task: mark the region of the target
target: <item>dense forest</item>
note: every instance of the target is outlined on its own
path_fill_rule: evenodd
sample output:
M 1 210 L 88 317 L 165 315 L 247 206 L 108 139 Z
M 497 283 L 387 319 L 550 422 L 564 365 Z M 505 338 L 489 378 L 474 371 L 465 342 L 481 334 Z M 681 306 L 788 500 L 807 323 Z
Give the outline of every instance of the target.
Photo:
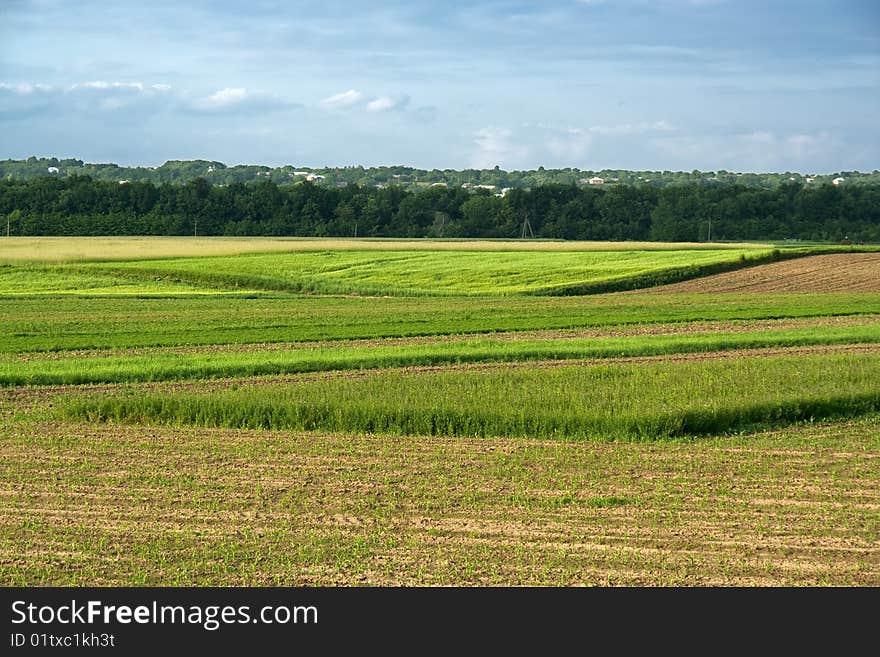
M 880 241 L 880 186 L 864 186 L 783 184 L 773 190 L 735 186 L 676 185 L 659 188 L 632 185 L 586 186 L 551 184 L 528 189 L 511 189 L 502 194 L 483 189 L 436 186 L 413 192 L 400 187 L 320 186 L 308 182 L 282 186 L 270 181 L 246 184 L 212 185 L 200 177 L 185 184 L 98 181 L 86 176 L 45 176 L 30 180 L 0 180 L 0 230 L 13 235 L 163 235 L 433 237 L 515 238 L 528 237 L 594 240 L 666 240 L 670 241 L 753 240 Z
M 848 186 L 880 184 L 880 171 L 867 172 L 849 171 L 821 174 L 785 173 L 760 173 L 717 171 L 637 171 L 609 169 L 592 171 L 575 168 L 506 171 L 497 167 L 490 169 L 438 169 L 428 170 L 402 166 L 365 167 L 361 166 L 329 167 L 242 165 L 228 166 L 222 162 L 203 160 L 171 160 L 157 167 L 128 167 L 110 163 L 88 163 L 72 158 L 67 159 L 31 157 L 23 160 L 0 160 L 0 179 L 26 180 L 47 175 L 62 177 L 87 175 L 97 180 L 183 184 L 201 177 L 213 185 L 270 181 L 283 185 L 296 184 L 307 180 L 319 186 L 379 186 L 396 185 L 412 191 L 433 185 L 460 186 L 500 190 L 507 188 L 530 188 L 551 184 L 561 184 L 582 186 L 599 183 L 604 185 L 623 184 L 658 187 L 677 185 L 725 186 L 733 184 L 770 189 L 792 182 L 816 186 L 837 180 Z

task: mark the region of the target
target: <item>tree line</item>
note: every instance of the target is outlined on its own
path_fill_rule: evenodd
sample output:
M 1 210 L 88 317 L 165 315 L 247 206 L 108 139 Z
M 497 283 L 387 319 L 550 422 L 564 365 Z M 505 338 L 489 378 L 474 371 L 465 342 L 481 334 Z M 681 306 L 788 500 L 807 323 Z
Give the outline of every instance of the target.
M 0 177 L 21 180 L 51 175 L 61 177 L 86 175 L 97 180 L 183 184 L 201 177 L 213 185 L 270 181 L 283 185 L 297 184 L 308 179 L 320 186 L 342 186 L 349 184 L 364 186 L 398 185 L 411 191 L 431 185 L 466 186 L 490 186 L 498 190 L 506 188 L 532 188 L 548 184 L 587 185 L 591 179 L 601 179 L 603 184 L 628 184 L 658 187 L 687 184 L 722 186 L 732 184 L 773 189 L 782 184 L 793 182 L 817 186 L 837 179 L 848 186 L 880 184 L 880 171 L 864 172 L 852 171 L 818 174 L 805 174 L 797 172 L 734 172 L 723 170 L 713 171 L 625 170 L 617 169 L 589 170 L 569 167 L 506 171 L 498 166 L 488 169 L 420 169 L 401 165 L 383 166 L 332 166 L 314 167 L 286 165 L 274 167 L 255 164 L 228 165 L 214 160 L 170 160 L 157 167 L 139 166 L 123 166 L 113 163 L 90 163 L 74 158 L 44 158 L 30 157 L 24 160 L 0 159 Z
M 503 196 L 490 190 L 435 186 L 413 192 L 400 187 L 321 186 L 310 183 L 279 185 L 271 181 L 212 185 L 200 177 L 184 184 L 154 184 L 148 181 L 116 182 L 95 180 L 87 176 L 47 177 L 0 181 L 0 217 L 11 235 L 159 235 L 423 237 L 510 238 L 528 237 L 588 240 L 651 240 L 674 241 L 751 240 L 880 241 L 880 185 L 851 186 L 783 184 L 772 190 L 741 186 L 672 185 L 661 188 L 631 185 L 585 187 L 556 184 L 507 191 Z

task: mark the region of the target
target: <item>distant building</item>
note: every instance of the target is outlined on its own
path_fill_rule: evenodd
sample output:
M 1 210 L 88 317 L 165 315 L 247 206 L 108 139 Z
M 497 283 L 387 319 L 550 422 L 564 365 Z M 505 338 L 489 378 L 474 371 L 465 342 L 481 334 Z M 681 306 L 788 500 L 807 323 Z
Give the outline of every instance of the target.
M 447 187 L 447 183 L 445 182 L 436 182 L 431 184 L 432 187 Z
M 588 179 L 582 179 L 582 183 L 593 185 L 603 185 L 605 181 L 603 178 L 597 177 L 593 177 Z
M 311 171 L 294 171 L 293 174 L 295 176 L 307 176 L 311 175 Z
M 317 174 L 311 174 L 307 175 L 306 180 L 312 182 L 322 180 L 326 179 L 325 178 L 325 176 Z
M 805 180 L 806 183 L 811 183 L 815 181 L 815 178 L 813 177 L 806 177 Z
M 51 166 L 46 170 L 51 174 L 58 174 L 60 170 L 59 169 L 58 167 Z
M 841 184 L 845 179 L 842 177 L 837 177 L 832 180 L 832 184 L 836 186 Z

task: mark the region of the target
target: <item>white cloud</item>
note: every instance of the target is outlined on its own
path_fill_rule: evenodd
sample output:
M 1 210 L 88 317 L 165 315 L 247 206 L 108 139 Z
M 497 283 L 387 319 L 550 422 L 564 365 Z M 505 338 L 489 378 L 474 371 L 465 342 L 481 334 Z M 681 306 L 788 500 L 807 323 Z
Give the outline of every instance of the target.
M 408 96 L 405 96 L 394 98 L 387 96 L 380 96 L 367 103 L 366 110 L 370 112 L 380 112 L 404 109 L 408 104 L 410 100 Z
M 96 111 L 107 112 L 119 112 L 124 109 L 127 113 L 146 114 L 154 114 L 167 108 L 167 102 L 160 97 L 165 92 L 139 81 L 127 82 L 96 80 L 72 85 L 63 91 L 65 97 L 63 101 L 69 106 L 85 113 Z
M 176 111 L 217 114 L 244 112 L 256 114 L 287 108 L 295 108 L 296 104 L 274 95 L 238 87 L 226 87 L 204 96 L 194 97 L 185 91 L 175 90 L 170 84 L 127 81 L 92 80 L 57 86 L 25 82 L 18 83 L 0 82 L 0 92 L 5 97 L 0 112 L 4 116 L 20 117 L 30 112 L 42 111 L 48 104 L 63 103 L 68 110 L 85 114 L 99 112 L 122 114 L 123 109 L 128 117 L 136 114 L 154 114 L 169 111 Z
M 223 88 L 210 95 L 199 100 L 196 104 L 206 109 L 227 107 L 245 101 L 248 97 L 247 89 L 243 88 Z
M 111 89 L 130 89 L 140 91 L 144 91 L 144 84 L 140 82 L 110 82 L 99 80 L 97 81 L 90 81 L 83 83 L 78 83 L 71 86 L 70 90 L 85 89 L 108 90 Z
M 52 93 L 51 86 L 27 83 L 14 83 L 0 82 L 0 120 L 17 120 L 41 114 L 50 109 L 56 94 Z M 11 137 L 7 132 L 4 137 Z
M 381 96 L 367 103 L 366 110 L 372 112 L 377 112 L 386 111 L 394 108 L 396 104 L 394 100 L 386 96 Z
M 24 82 L 14 83 L 0 82 L 0 91 L 4 97 L 0 101 L 0 116 L 16 120 L 44 113 L 50 108 L 63 106 L 67 113 L 86 115 L 103 114 L 102 121 L 113 115 L 124 117 L 143 116 L 164 111 L 175 104 L 177 98 L 168 94 L 170 86 L 158 83 L 150 85 L 139 81 L 120 81 L 93 80 L 55 86 L 38 83 Z
M 486 127 L 475 132 L 475 143 L 477 148 L 471 158 L 471 166 L 475 168 L 491 168 L 497 165 L 503 168 L 514 168 L 522 165 L 528 154 L 528 147 L 512 142 L 512 133 L 508 128 Z
M 347 108 L 359 103 L 363 100 L 364 95 L 359 91 L 350 88 L 350 90 L 328 97 L 319 102 L 321 106 L 328 109 L 338 109 Z
M 194 100 L 188 103 L 189 109 L 203 113 L 223 113 L 246 112 L 253 113 L 295 107 L 296 105 L 275 95 L 259 92 L 253 92 L 241 87 L 226 87 L 206 96 Z
M 369 96 L 356 89 L 350 89 L 346 91 L 323 99 L 318 103 L 322 108 L 332 110 L 349 109 L 357 107 L 372 113 L 377 113 L 403 109 L 408 105 L 410 100 L 408 96 Z
M 0 90 L 6 90 L 21 95 L 28 95 L 38 91 L 47 91 L 52 90 L 50 86 L 42 84 L 18 83 L 12 83 L 0 82 Z

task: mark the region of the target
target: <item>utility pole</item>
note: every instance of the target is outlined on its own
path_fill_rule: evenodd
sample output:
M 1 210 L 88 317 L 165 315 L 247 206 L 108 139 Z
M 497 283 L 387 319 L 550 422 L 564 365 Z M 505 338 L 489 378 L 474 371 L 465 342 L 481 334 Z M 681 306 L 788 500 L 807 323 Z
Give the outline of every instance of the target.
M 527 207 L 524 211 L 524 218 L 521 235 L 521 239 L 525 239 L 527 229 L 532 238 L 535 238 L 528 218 L 528 211 Z
M 707 242 L 711 242 L 711 235 L 712 221 L 711 216 L 709 216 L 708 221 L 708 227 Z

